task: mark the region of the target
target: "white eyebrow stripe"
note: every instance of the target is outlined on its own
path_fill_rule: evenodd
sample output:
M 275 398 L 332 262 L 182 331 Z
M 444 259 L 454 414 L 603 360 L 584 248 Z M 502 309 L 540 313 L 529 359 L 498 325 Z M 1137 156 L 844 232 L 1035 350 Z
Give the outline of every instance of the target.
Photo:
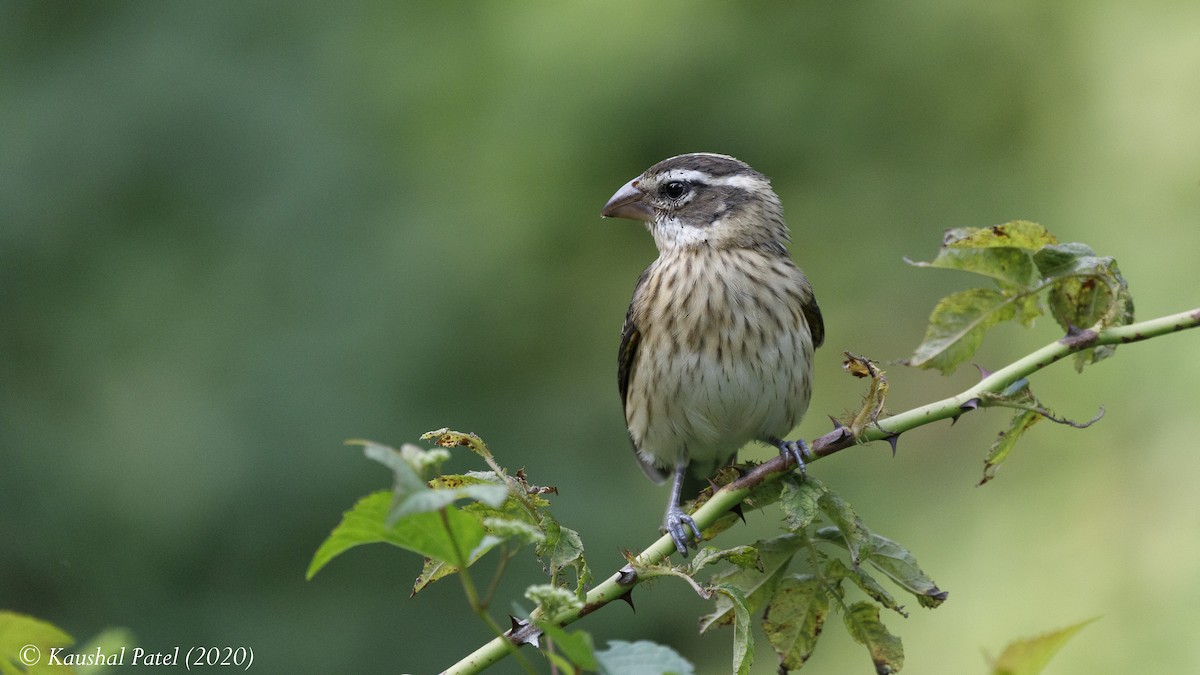
M 710 178 L 708 181 L 710 185 L 719 186 L 725 186 L 746 189 L 751 189 L 760 188 L 770 183 L 759 176 L 744 174 L 731 174 L 725 176 Z
M 716 177 L 704 172 L 691 169 L 674 169 L 663 175 L 662 182 L 680 181 L 713 186 L 725 186 L 746 189 L 755 189 L 769 184 L 769 182 L 760 177 L 749 174 L 732 174 Z
M 711 175 L 700 171 L 689 169 L 674 169 L 666 173 L 661 182 L 681 181 L 704 184 L 711 184 Z

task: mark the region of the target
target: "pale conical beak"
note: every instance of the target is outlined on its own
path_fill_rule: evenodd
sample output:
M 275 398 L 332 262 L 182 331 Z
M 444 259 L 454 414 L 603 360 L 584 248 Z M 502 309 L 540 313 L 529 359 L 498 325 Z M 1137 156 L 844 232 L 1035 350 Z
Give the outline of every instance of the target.
M 617 217 L 649 222 L 654 220 L 653 210 L 643 201 L 645 194 L 636 187 L 640 176 L 623 185 L 608 201 L 602 211 L 602 217 Z

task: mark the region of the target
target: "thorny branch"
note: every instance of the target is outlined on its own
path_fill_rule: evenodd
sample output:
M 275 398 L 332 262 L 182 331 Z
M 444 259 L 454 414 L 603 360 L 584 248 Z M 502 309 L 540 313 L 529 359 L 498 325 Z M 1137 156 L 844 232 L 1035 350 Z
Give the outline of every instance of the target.
M 858 435 L 838 423 L 834 430 L 811 442 L 806 460 L 811 463 L 852 446 L 882 440 L 892 443 L 903 432 L 941 420 L 956 418 L 980 407 L 988 407 L 990 398 L 1003 392 L 1014 383 L 1076 352 L 1098 346 L 1128 344 L 1200 326 L 1200 308 L 1110 329 L 1074 331 L 995 372 L 985 375 L 979 383 L 955 396 L 912 409 L 869 425 Z M 570 610 L 553 617 L 544 617 L 534 610 L 530 621 L 514 622 L 514 630 L 492 640 L 444 671 L 442 675 L 462 675 L 479 672 L 503 658 L 509 651 L 508 641 L 514 644 L 536 643 L 540 632 L 534 622 L 541 621 L 564 627 L 617 599 L 628 598 L 631 590 L 639 581 L 630 564 L 590 590 L 581 608 Z M 738 505 L 754 487 L 766 481 L 778 479 L 792 470 L 794 463 L 788 455 L 783 454 L 762 464 L 716 493 L 691 516 L 702 530 L 710 527 L 718 518 Z M 649 565 L 665 560 L 676 549 L 669 535 L 664 535 L 634 558 L 638 563 Z M 853 364 L 847 369 L 870 368 Z

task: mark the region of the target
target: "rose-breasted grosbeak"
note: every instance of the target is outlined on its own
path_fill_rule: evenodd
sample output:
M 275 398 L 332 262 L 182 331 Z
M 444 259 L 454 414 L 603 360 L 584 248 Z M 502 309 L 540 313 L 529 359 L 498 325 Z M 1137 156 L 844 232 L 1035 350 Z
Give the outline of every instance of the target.
M 771 444 L 803 466 L 807 449 L 802 441 L 781 440 L 800 421 L 810 402 L 813 352 L 823 341 L 824 323 L 808 279 L 790 258 L 784 244 L 790 239 L 780 201 L 766 177 L 734 157 L 698 152 L 662 160 L 620 188 L 603 208 L 602 215 L 644 221 L 654 238 L 660 256 L 639 276 L 625 320 L 619 350 L 618 380 L 629 434 L 642 470 L 656 483 L 664 482 L 667 468 L 675 475 L 664 524 L 681 555 L 702 539 L 698 526 L 678 505 L 686 471 L 705 478 L 751 440 Z

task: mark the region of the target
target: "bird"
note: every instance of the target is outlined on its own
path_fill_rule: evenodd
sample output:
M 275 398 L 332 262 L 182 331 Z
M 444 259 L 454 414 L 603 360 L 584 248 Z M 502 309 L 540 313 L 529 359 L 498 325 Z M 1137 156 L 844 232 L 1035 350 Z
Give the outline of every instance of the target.
M 647 477 L 661 485 L 670 473 L 674 482 L 662 527 L 683 557 L 703 539 L 694 519 L 680 508 L 685 476 L 708 477 L 719 467 L 734 460 L 739 449 L 750 442 L 764 442 L 791 458 L 801 472 L 810 454 L 804 441 L 783 439 L 800 422 L 811 400 L 814 350 L 824 342 L 824 321 L 810 282 L 788 253 L 790 237 L 780 200 L 767 177 L 733 156 L 711 153 L 689 153 L 662 160 L 622 186 L 603 206 L 602 217 L 643 221 L 655 241 L 658 256 L 639 276 L 623 324 L 618 353 L 618 386 L 634 455 Z

